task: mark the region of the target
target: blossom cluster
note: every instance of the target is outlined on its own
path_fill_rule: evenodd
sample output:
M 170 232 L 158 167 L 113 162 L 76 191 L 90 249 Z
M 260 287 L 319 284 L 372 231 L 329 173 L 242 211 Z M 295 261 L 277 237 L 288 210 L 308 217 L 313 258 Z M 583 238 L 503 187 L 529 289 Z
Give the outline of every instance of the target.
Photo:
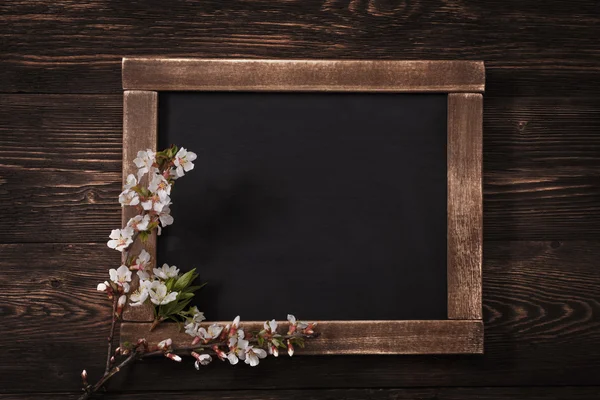
M 109 279 L 97 285 L 97 290 L 105 293 L 113 302 L 114 311 L 112 328 L 108 343 L 109 349 L 106 371 L 99 383 L 93 386 L 88 384 L 86 370 L 82 373 L 85 395 L 81 398 L 88 398 L 95 392 L 115 373 L 130 360 L 158 354 L 162 354 L 175 361 L 182 361 L 177 352 L 185 351 L 195 358 L 195 368 L 209 364 L 214 356 L 233 365 L 242 361 L 251 366 L 257 366 L 260 360 L 270 355 L 277 357 L 282 348 L 292 357 L 295 346 L 303 347 L 305 338 L 314 336 L 315 323 L 298 322 L 293 315 L 288 315 L 288 329 L 278 333 L 278 323 L 274 320 L 264 322 L 264 328 L 254 333 L 240 326 L 240 316 L 236 317 L 233 322 L 224 326 L 217 324 L 201 326 L 206 316 L 196 307 L 190 307 L 186 310 L 194 295 L 203 285 L 191 286 L 198 276 L 194 269 L 185 273 L 173 265 L 164 264 L 160 267 L 156 266 L 151 254 L 144 249 L 135 254 L 129 254 L 133 244 L 138 239 L 145 241 L 155 229 L 160 236 L 162 229 L 174 222 L 170 212 L 172 187 L 176 181 L 194 168 L 195 153 L 173 146 L 160 152 L 155 152 L 149 149 L 138 152 L 134 162 L 138 173 L 128 175 L 118 200 L 123 207 L 133 207 L 137 212 L 122 229 L 113 230 L 107 243 L 109 247 L 122 253 L 122 264 L 118 268 L 109 270 Z M 184 322 L 185 332 L 193 338 L 190 346 L 175 348 L 171 339 L 162 340 L 155 350 L 151 351 L 145 338 L 139 338 L 137 345 L 117 348 L 111 357 L 115 323 L 121 316 L 124 307 L 128 302 L 131 307 L 153 304 L 155 319 L 153 326 L 167 319 Z M 128 356 L 120 366 L 114 366 L 115 356 Z M 136 287 L 132 287 L 134 271 L 139 279 Z
M 161 152 L 155 152 L 149 149 L 138 152 L 134 162 L 137 168 L 137 174 L 129 174 L 118 200 L 122 206 L 136 207 L 138 214 L 128 220 L 125 228 L 112 230 L 107 243 L 108 247 L 126 253 L 138 236 L 144 241 L 155 228 L 159 236 L 162 228 L 172 224 L 174 220 L 170 214 L 171 192 L 174 182 L 194 168 L 195 153 L 174 146 Z M 165 264 L 159 268 L 153 268 L 151 256 L 145 249 L 136 256 L 125 255 L 123 265 L 116 269 L 109 270 L 110 280 L 99 284 L 97 289 L 107 293 L 110 298 L 119 294 L 118 303 L 117 318 L 126 304 L 132 278 L 132 271 L 136 271 L 139 278 L 138 289 L 129 295 L 130 306 L 139 306 L 149 301 L 159 308 L 159 317 L 164 318 L 173 314 L 174 308 L 160 308 L 181 299 L 183 306 L 174 313 L 181 313 L 193 295 L 190 285 L 197 276 L 194 270 L 182 275 L 177 267 Z
M 196 359 L 195 364 L 197 370 L 202 365 L 208 365 L 212 360 L 212 355 L 205 353 L 201 354 L 197 352 L 206 349 L 211 350 L 222 361 L 228 360 L 231 365 L 236 365 L 240 360 L 251 366 L 255 366 L 259 364 L 260 359 L 266 358 L 268 354 L 278 358 L 280 348 L 286 349 L 289 356 L 293 356 L 296 345 L 303 347 L 305 338 L 315 334 L 314 329 L 317 323 L 308 323 L 299 321 L 292 315 L 287 316 L 289 324 L 286 335 L 278 332 L 278 323 L 275 319 L 264 322 L 263 329 L 253 335 L 240 327 L 240 316 L 236 317 L 231 324 L 224 326 L 215 323 L 206 328 L 199 325 L 204 318 L 199 318 L 195 315 L 190 315 L 185 326 L 185 332 L 194 338 L 191 344 L 191 355 Z M 158 348 L 167 357 L 175 361 L 182 361 L 174 352 L 171 339 L 167 339 L 159 343 Z

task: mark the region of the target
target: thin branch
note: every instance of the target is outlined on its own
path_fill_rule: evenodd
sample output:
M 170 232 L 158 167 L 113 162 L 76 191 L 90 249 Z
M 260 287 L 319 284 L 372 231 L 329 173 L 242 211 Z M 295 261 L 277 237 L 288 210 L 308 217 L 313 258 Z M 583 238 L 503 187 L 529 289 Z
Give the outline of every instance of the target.
M 113 368 L 100 379 L 95 385 L 85 388 L 85 393 L 80 396 L 78 400 L 85 400 L 90 399 L 93 395 L 95 393 L 104 386 L 105 383 L 109 380 L 117 373 L 126 366 L 132 363 L 140 355 L 136 351 L 132 351 L 132 353 L 122 362 L 117 366 Z
M 116 313 L 117 309 L 118 297 L 116 294 L 113 297 L 112 318 L 111 327 L 108 338 L 108 347 L 106 363 L 104 375 L 106 375 L 109 373 L 110 367 L 111 362 L 110 361 L 113 355 L 113 341 L 116 325 L 117 318 Z

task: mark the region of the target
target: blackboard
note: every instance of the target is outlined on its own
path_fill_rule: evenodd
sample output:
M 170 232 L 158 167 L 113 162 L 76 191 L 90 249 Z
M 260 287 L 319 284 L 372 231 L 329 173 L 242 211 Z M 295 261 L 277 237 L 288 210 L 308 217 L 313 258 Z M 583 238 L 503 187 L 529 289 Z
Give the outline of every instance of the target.
M 188 270 L 196 266 L 202 280 L 209 284 L 197 294 L 197 304 L 210 320 L 229 320 L 239 313 L 244 320 L 283 319 L 288 312 L 309 320 L 447 320 L 447 153 L 447 94 L 315 93 L 174 92 L 160 92 L 158 112 L 158 149 L 175 143 L 197 153 L 196 168 L 174 185 L 172 197 L 175 224 L 166 228 L 158 239 L 157 256 L 159 266 L 164 262 Z

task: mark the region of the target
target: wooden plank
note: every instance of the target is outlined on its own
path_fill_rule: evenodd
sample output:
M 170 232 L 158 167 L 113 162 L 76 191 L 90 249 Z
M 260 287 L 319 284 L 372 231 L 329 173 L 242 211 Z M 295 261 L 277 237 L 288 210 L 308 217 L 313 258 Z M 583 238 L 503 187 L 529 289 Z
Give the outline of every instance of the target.
M 0 201 L 10 212 L 0 213 L 0 243 L 27 242 L 106 242 L 111 229 L 116 229 L 121 224 L 120 209 L 117 198 L 121 188 L 122 127 L 122 95 L 0 95 L 0 119 L 5 122 L 0 125 Z M 596 98 L 488 98 L 484 101 L 484 240 L 560 240 L 566 238 L 573 240 L 600 239 L 600 158 L 597 153 L 600 142 L 600 100 Z
M 200 392 L 196 391 L 153 391 L 151 396 L 165 400 L 188 400 L 201 398 L 207 400 L 292 400 L 296 399 L 327 400 L 333 399 L 360 400 L 368 399 L 373 400 L 512 400 L 516 399 L 529 400 L 597 400 L 600 386 L 583 387 L 569 386 L 567 387 L 515 387 L 503 388 L 495 387 L 473 388 L 457 388 L 449 387 L 427 388 L 381 389 L 333 389 L 325 390 L 321 389 L 285 390 L 221 390 Z M 49 400 L 61 399 L 76 400 L 81 393 L 35 393 L 33 394 L 0 394 L 0 400 L 23 400 L 43 398 Z M 117 393 L 110 391 L 109 398 L 115 400 L 144 400 L 149 397 L 149 393 Z
M 418 61 L 308 60 L 197 59 L 191 58 L 123 58 L 123 89 L 174 91 L 196 90 L 205 91 L 321 91 L 344 92 L 483 92 L 485 83 L 485 71 L 483 62 L 465 61 Z
M 448 206 L 447 213 L 448 249 L 447 253 L 448 273 L 448 318 L 453 319 L 482 319 L 481 295 L 482 297 L 481 273 L 483 238 L 482 179 L 482 132 L 483 102 L 481 94 L 448 94 L 448 135 L 447 144 Z
M 421 0 L 408 7 L 381 1 L 291 1 L 272 3 L 257 0 L 240 2 L 203 1 L 202 6 L 181 0 L 146 7 L 131 2 L 120 7 L 109 7 L 101 0 L 88 1 L 76 8 L 67 0 L 56 0 L 50 5 L 29 0 L 16 0 L 0 4 L 0 14 L 8 23 L 3 25 L 2 32 L 5 42 L 0 69 L 0 92 L 121 92 L 120 64 L 122 55 L 143 56 L 156 55 L 178 57 L 302 58 L 415 60 L 422 59 L 467 60 L 482 59 L 489 63 L 490 94 L 552 96 L 580 94 L 596 95 L 600 84 L 597 62 L 599 50 L 597 44 L 600 22 L 595 3 L 583 0 L 570 1 L 548 0 L 542 8 L 532 1 L 508 1 L 493 0 L 482 3 L 439 4 Z M 161 29 L 148 25 L 146 21 L 154 21 Z
M 483 325 L 481 321 L 465 320 L 443 321 L 317 321 L 320 337 L 309 341 L 306 349 L 298 349 L 298 355 L 326 355 L 399 354 L 483 354 Z M 150 333 L 151 323 L 124 323 L 121 327 L 121 342 L 135 343 L 140 338 L 145 338 L 152 346 L 167 338 L 172 338 L 175 348 L 187 346 L 191 343 L 190 336 L 181 331 L 175 323 L 164 323 Z M 263 322 L 255 321 L 241 324 L 250 331 L 262 330 Z M 284 321 L 279 321 L 280 326 L 288 326 Z M 225 326 L 228 322 L 222 320 L 221 325 Z M 367 341 L 364 334 L 369 331 Z
M 177 388 L 186 390 L 332 388 L 467 386 L 565 385 L 595 385 L 600 375 L 600 303 L 597 289 L 600 285 L 600 270 L 596 267 L 600 252 L 600 241 L 577 242 L 485 242 L 483 275 L 484 287 L 485 355 L 478 356 L 320 356 L 267 359 L 256 368 L 219 362 L 214 363 L 198 374 L 188 357 L 181 364 L 165 359 L 154 359 L 137 364 L 117 379 L 110 389 L 133 391 L 174 390 L 173 381 L 178 380 Z M 0 392 L 27 392 L 32 390 L 30 377 L 35 377 L 36 387 L 43 391 L 79 391 L 79 372 L 85 367 L 93 379 L 102 373 L 105 354 L 105 338 L 109 328 L 110 304 L 95 288 L 96 283 L 107 279 L 107 269 L 119 265 L 118 253 L 101 244 L 0 244 L 0 284 L 1 336 L 10 339 L 0 342 Z M 370 333 L 367 328 L 364 333 L 367 339 Z
M 158 128 L 158 93 L 150 91 L 125 91 L 123 101 L 123 172 L 122 181 L 124 185 L 129 174 L 137 175 L 137 168 L 134 163 L 138 151 L 148 149 L 156 152 Z M 127 305 L 123 312 L 123 319 L 129 321 L 152 321 L 154 317 L 153 311 L 150 306 L 131 307 Z M 149 253 L 154 263 L 156 259 L 156 232 L 152 232 L 144 244 L 139 240 L 135 242 L 130 250 L 130 254 L 139 254 L 143 248 Z M 125 227 L 131 217 L 135 217 L 140 212 L 134 207 L 123 207 L 121 223 Z M 138 286 L 138 278 L 135 274 L 130 288 L 134 291 Z M 147 185 L 148 176 L 142 178 L 141 184 Z M 126 262 L 124 253 L 122 262 Z

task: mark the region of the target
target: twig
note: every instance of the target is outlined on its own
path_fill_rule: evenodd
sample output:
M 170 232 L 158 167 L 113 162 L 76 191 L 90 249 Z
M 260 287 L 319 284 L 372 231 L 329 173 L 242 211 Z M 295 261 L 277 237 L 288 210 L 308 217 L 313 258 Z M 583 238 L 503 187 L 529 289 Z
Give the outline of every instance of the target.
M 108 338 L 108 347 L 106 363 L 104 375 L 108 374 L 110 369 L 111 359 L 113 355 L 113 341 L 115 330 L 117 318 L 116 314 L 117 308 L 118 297 L 116 295 L 113 297 L 112 318 L 111 327 L 110 332 Z
M 132 351 L 132 353 L 122 362 L 117 366 L 113 368 L 100 379 L 95 385 L 85 388 L 85 393 L 80 396 L 78 400 L 84 400 L 89 399 L 110 379 L 123 368 L 133 362 L 139 355 L 136 351 Z

